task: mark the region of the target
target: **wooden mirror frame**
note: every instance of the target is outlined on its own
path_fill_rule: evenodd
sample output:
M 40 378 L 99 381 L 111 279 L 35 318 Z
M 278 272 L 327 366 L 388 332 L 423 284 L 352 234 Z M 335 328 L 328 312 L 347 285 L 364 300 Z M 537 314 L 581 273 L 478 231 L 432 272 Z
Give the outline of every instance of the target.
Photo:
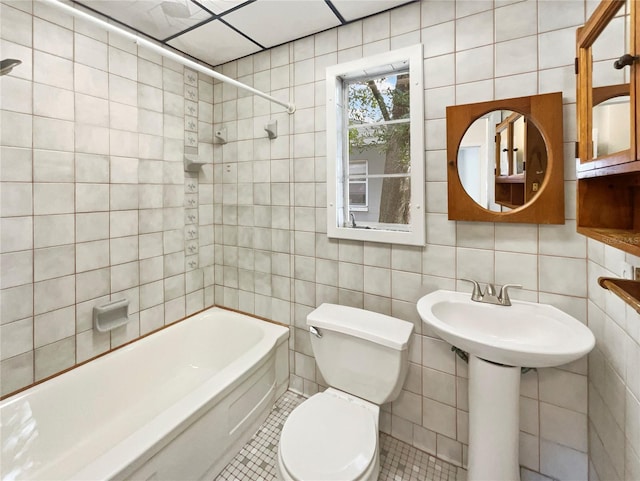
M 554 93 L 454 106 L 448 106 L 446 112 L 447 144 L 448 220 L 519 223 L 552 224 L 565 224 L 564 197 L 563 120 L 562 95 L 559 91 Z M 531 201 L 522 206 L 507 212 L 496 212 L 485 209 L 474 201 L 465 190 L 458 174 L 458 149 L 467 130 L 474 121 L 494 110 L 508 110 L 522 114 L 535 125 L 544 139 L 548 154 L 546 175 L 538 193 Z

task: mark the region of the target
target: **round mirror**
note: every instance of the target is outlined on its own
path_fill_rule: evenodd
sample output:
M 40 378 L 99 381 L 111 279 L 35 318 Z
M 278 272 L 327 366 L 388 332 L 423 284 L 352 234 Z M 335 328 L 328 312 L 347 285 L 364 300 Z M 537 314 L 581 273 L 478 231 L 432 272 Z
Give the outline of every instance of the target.
M 458 148 L 457 157 L 458 176 L 465 191 L 478 205 L 487 210 L 495 212 L 506 212 L 524 206 L 533 200 L 540 191 L 547 172 L 548 153 L 542 135 L 536 126 L 523 114 L 509 110 L 494 110 L 475 120 L 466 130 Z

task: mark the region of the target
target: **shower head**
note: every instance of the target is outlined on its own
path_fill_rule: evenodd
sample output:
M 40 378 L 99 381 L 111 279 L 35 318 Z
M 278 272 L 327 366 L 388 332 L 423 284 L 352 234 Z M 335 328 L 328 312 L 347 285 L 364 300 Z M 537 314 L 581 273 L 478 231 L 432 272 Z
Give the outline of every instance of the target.
M 22 62 L 21 60 L 15 59 L 4 59 L 0 61 L 0 76 L 6 75 L 7 74 L 11 72 L 13 68 L 21 64 Z

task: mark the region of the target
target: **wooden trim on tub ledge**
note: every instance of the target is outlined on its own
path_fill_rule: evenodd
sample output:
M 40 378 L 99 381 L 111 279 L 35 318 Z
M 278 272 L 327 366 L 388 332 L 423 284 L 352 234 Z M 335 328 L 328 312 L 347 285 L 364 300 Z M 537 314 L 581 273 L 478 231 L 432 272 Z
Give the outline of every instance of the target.
M 216 307 L 233 312 L 245 315 L 260 320 L 287 328 L 291 328 L 291 325 L 280 322 L 264 317 L 260 316 L 240 310 L 239 309 L 231 308 L 224 306 L 215 304 L 211 307 Z
M 598 280 L 599 285 L 605 289 L 609 290 L 615 294 L 637 311 L 640 315 L 640 280 L 632 280 L 607 277 L 600 277 Z
M 10 397 L 66 373 L 97 359 L 125 347 L 130 345 L 151 335 L 161 331 L 209 309 L 213 307 L 221 307 L 214 304 L 171 323 L 149 332 L 123 344 L 92 357 L 63 370 L 58 372 L 4 395 L 0 396 L 0 401 Z

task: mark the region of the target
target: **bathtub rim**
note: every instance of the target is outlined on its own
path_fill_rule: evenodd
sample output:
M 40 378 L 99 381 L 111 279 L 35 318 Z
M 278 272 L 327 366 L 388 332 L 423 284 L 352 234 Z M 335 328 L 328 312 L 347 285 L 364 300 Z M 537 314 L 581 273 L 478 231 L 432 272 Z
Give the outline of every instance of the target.
M 116 444 L 70 475 L 70 479 L 119 479 L 122 475 L 133 471 L 143 465 L 219 403 L 233 393 L 235 389 L 254 374 L 273 362 L 275 370 L 278 349 L 286 343 L 290 336 L 290 326 L 274 322 L 269 322 L 265 325 L 256 327 L 265 331 L 261 340 L 250 348 L 215 375 L 188 393 L 141 427 L 125 436 Z M 213 306 L 152 332 L 157 334 L 167 327 L 171 327 L 198 316 L 210 314 L 220 316 L 230 315 L 245 317 L 247 323 L 265 320 L 230 309 Z M 149 336 L 146 335 L 92 359 L 102 361 L 106 354 L 124 354 L 127 348 L 135 348 L 135 343 Z M 9 404 L 20 401 L 22 397 L 30 395 L 28 388 L 4 400 L 1 404 Z M 278 386 L 277 377 L 271 389 L 274 393 Z M 37 386 L 32 386 L 37 393 L 44 381 Z M 76 369 L 68 369 L 67 374 Z M 51 378 L 59 377 L 60 373 Z
M 127 342 L 108 350 L 65 369 L 34 382 L 4 395 L 0 396 L 0 403 L 9 399 L 41 384 L 67 373 L 107 355 L 132 345 L 139 341 L 185 321 L 208 310 L 215 308 L 243 315 L 272 324 L 286 328 L 290 330 L 291 325 L 283 323 L 264 317 L 236 309 L 220 305 L 215 304 L 197 311 L 187 316 L 153 330 Z
M 276 350 L 279 345 L 287 341 L 288 335 L 281 339 L 280 335 L 265 353 L 247 369 L 241 369 L 236 360 L 233 367 L 225 371 L 224 382 L 214 394 L 210 394 L 211 387 L 221 383 L 219 379 L 210 379 L 187 396 L 171 406 L 139 430 L 123 439 L 115 446 L 72 475 L 71 479 L 97 480 L 95 479 L 117 480 L 127 473 L 131 473 L 142 466 L 221 401 L 230 394 L 249 377 L 271 362 L 275 362 Z M 130 458 L 132 462 L 114 469 L 114 460 L 121 461 L 123 457 Z M 147 438 L 146 433 L 153 433 L 153 440 L 144 444 L 139 443 L 139 438 Z M 195 405 L 187 417 L 181 416 L 188 405 Z M 274 393 L 277 386 L 275 381 L 271 389 Z M 157 429 L 159 425 L 165 429 L 161 431 Z

